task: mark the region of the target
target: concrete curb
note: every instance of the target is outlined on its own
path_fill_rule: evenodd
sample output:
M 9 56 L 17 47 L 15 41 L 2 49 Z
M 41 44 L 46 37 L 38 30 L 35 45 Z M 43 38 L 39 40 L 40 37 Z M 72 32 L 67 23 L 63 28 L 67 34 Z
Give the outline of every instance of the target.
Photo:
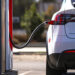
M 46 52 L 46 48 L 44 47 L 25 47 L 27 48 L 19 49 L 14 48 L 13 51 L 14 54 L 24 54 L 22 53 L 29 54 L 35 54 L 33 53 L 38 54 L 45 54 Z

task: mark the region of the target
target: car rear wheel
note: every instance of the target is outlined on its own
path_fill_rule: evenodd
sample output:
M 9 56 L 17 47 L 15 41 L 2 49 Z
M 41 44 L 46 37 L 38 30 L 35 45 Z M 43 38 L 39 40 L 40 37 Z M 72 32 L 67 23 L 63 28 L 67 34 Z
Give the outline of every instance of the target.
M 47 58 L 46 65 L 46 75 L 63 75 L 61 74 L 66 73 L 66 71 L 60 70 L 56 70 L 51 68 L 48 63 L 48 59 Z

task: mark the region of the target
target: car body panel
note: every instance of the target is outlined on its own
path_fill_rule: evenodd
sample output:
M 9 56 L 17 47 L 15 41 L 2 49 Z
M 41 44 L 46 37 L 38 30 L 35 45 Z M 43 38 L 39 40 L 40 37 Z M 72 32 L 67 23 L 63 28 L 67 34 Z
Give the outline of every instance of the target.
M 69 22 L 64 25 L 50 25 L 48 29 L 47 36 L 48 51 L 48 53 L 49 55 L 55 53 L 61 53 L 65 50 L 75 49 L 75 34 L 74 36 L 75 31 L 74 26 L 75 28 L 75 22 Z M 60 10 L 53 15 L 52 20 L 56 20 L 55 19 L 58 14 L 75 14 L 75 9 L 73 5 L 72 4 L 71 0 L 63 0 L 63 2 Z M 67 36 L 68 34 L 68 38 Z

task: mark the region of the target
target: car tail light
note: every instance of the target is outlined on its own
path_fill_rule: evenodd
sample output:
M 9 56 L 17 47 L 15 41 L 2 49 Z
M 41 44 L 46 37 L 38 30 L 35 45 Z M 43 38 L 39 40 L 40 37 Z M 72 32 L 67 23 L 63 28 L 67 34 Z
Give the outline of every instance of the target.
M 75 14 L 72 14 L 71 17 L 72 17 L 70 21 L 73 22 L 75 22 Z
M 65 23 L 65 18 L 63 14 L 60 14 L 58 15 L 54 18 L 56 19 L 49 22 L 48 23 L 48 24 L 57 25 L 64 25 Z
M 64 51 L 64 53 L 75 53 L 75 50 L 67 50 L 69 51 Z
M 57 25 L 64 25 L 69 22 L 75 22 L 75 14 L 59 14 L 54 18 L 56 19 L 49 22 L 48 23 L 48 24 Z

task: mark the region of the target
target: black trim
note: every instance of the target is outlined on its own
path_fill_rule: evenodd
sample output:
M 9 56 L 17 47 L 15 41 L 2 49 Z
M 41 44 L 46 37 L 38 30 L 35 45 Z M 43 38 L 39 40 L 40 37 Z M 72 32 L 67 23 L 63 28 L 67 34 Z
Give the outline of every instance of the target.
M 69 69 L 75 69 L 75 53 L 63 53 L 64 54 L 61 53 L 56 53 L 49 55 L 49 59 L 47 59 L 51 61 L 47 64 L 50 64 L 51 66 L 50 67 L 55 69 L 62 70 L 66 69 L 64 70 Z M 57 64 L 58 60 L 60 56 L 61 56 L 58 66 Z M 60 55 L 62 54 L 62 56 Z

